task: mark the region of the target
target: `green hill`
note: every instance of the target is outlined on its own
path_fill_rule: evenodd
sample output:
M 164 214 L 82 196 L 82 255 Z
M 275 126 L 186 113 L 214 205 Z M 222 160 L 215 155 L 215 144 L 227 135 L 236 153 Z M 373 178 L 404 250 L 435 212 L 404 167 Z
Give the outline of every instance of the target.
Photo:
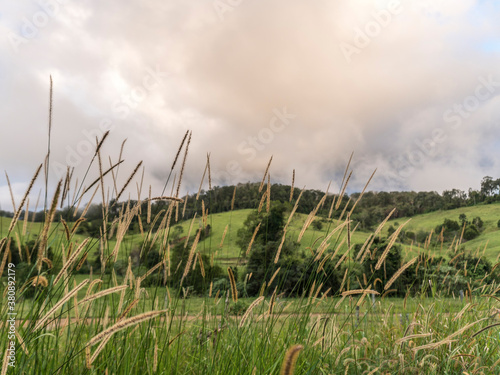
M 486 247 L 485 254 L 488 259 L 495 261 L 500 254 L 500 230 L 497 225 L 500 218 L 500 203 L 494 203 L 492 204 L 486 204 L 449 210 L 438 211 L 425 214 L 417 215 L 411 218 L 400 218 L 389 221 L 386 227 L 389 228 L 391 225 L 396 228 L 400 224 L 404 223 L 406 220 L 411 219 L 405 227 L 405 231 L 411 231 L 415 233 L 424 232 L 428 235 L 435 227 L 443 223 L 444 219 L 456 220 L 457 222 L 460 214 L 466 214 L 468 221 L 476 217 L 480 217 L 484 223 L 483 229 L 478 237 L 469 241 L 462 240 L 461 248 L 474 251 L 478 249 L 482 250 Z M 443 243 L 443 255 L 446 253 L 450 243 Z M 422 247 L 421 243 L 416 246 Z M 404 247 L 409 248 L 409 246 Z

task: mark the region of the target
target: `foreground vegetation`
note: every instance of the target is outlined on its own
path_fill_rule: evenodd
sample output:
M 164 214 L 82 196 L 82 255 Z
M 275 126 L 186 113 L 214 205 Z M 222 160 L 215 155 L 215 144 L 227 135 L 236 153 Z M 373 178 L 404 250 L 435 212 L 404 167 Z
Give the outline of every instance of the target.
M 99 142 L 90 165 L 99 175 L 69 201 L 72 172 L 56 184 L 55 193 L 43 213 L 44 223 L 29 221 L 28 196 L 42 169 L 40 165 L 8 225 L 1 224 L 0 269 L 6 302 L 0 307 L 5 338 L 0 341 L 0 351 L 3 355 L 1 375 L 9 373 L 44 374 L 240 374 L 414 374 L 490 374 L 499 372 L 500 269 L 484 251 L 463 248 L 465 228 L 479 227 L 478 221 L 464 219 L 462 229 L 441 230 L 441 239 L 428 232 L 421 244 L 407 232 L 415 231 L 406 220 L 389 221 L 397 212 L 391 208 L 375 227 L 354 220 L 357 204 L 362 207 L 362 193 L 352 202 L 344 200 L 350 166 L 348 164 L 339 195 L 319 194 L 308 214 L 297 212 L 303 194 L 290 186 L 286 197 L 273 196 L 270 178 L 271 160 L 266 168 L 252 209 L 235 211 L 236 193 L 224 204 L 212 198 L 209 160 L 200 186 L 208 182 L 208 191 L 198 197 L 191 196 L 192 213 L 186 215 L 187 199 L 178 198 L 191 136 L 186 133 L 169 173 L 179 168 L 177 183 L 165 182 L 172 194 L 132 201 L 120 200 L 129 185 L 135 182 L 141 163 L 118 189 L 116 165 L 104 171 L 100 159 L 107 133 Z M 101 196 L 99 224 L 87 225 L 85 220 L 95 196 Z M 211 212 L 213 201 L 215 210 L 226 205 L 228 218 L 219 222 Z M 106 199 L 104 183 L 110 183 L 113 199 Z M 57 216 L 57 207 L 64 207 L 65 214 Z M 431 250 L 440 246 L 441 255 Z M 139 197 L 143 188 L 137 183 Z M 489 217 L 482 221 L 490 226 Z

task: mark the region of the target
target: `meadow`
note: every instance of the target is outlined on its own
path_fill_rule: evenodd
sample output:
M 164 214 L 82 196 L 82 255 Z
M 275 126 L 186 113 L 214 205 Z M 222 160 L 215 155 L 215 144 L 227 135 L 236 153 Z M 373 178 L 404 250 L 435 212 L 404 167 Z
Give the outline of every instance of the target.
M 166 203 L 166 209 L 157 217 L 146 220 L 157 223 L 142 233 L 129 233 L 130 223 L 141 214 L 142 204 L 119 199 L 124 191 L 138 180 L 139 164 L 121 187 L 117 187 L 113 168 L 104 171 L 100 162 L 102 147 L 107 133 L 97 145 L 95 154 L 90 164 L 97 176 L 70 205 L 75 206 L 80 199 L 85 202 L 75 215 L 59 221 L 54 220 L 57 207 L 64 206 L 72 176 L 56 183 L 42 223 L 32 223 L 28 215 L 22 216 L 35 181 L 41 177 L 41 165 L 11 219 L 1 218 L 0 266 L 4 295 L 1 311 L 3 331 L 1 342 L 2 364 L 1 374 L 400 374 L 500 374 L 500 286 L 492 276 L 498 263 L 478 282 L 475 272 L 480 260 L 452 272 L 468 286 L 456 294 L 440 289 L 431 272 L 424 275 L 429 280 L 395 299 L 397 280 L 416 264 L 415 275 L 442 250 L 421 244 L 399 244 L 398 235 L 407 219 L 388 220 L 372 231 L 358 231 L 348 214 L 326 219 L 321 230 L 312 225 L 322 200 L 308 216 L 285 210 L 284 227 L 275 233 L 271 232 L 273 212 L 279 203 L 269 201 L 271 160 L 263 172 L 260 204 L 253 209 L 211 214 L 209 201 L 194 220 L 175 220 L 183 202 L 179 192 L 191 136 L 186 133 L 171 168 L 178 171 L 177 184 L 168 179 L 166 184 L 173 194 L 156 199 Z M 408 229 L 429 231 L 448 217 L 481 215 L 485 222 L 485 230 L 477 239 L 466 242 L 461 238 L 444 246 L 459 255 L 463 244 L 492 262 L 498 262 L 499 239 L 495 216 L 498 205 L 483 206 L 419 215 L 406 224 Z M 83 221 L 94 196 L 102 196 L 103 227 L 98 238 L 77 234 L 77 228 Z M 265 265 L 277 265 L 260 281 L 245 270 L 257 251 L 269 251 L 272 255 Z M 238 241 L 248 215 L 256 212 L 262 220 L 253 231 L 245 255 Z M 178 263 L 173 263 L 176 246 L 171 237 L 176 225 L 181 225 L 186 241 Z M 380 279 L 374 275 L 388 268 L 393 252 L 399 245 L 403 250 L 394 273 Z M 301 261 L 313 270 L 299 280 L 301 287 L 284 286 L 302 266 Z M 105 181 L 111 185 L 115 201 L 105 199 Z M 211 188 L 209 161 L 200 185 L 207 184 Z M 253 281 L 261 283 L 258 293 L 247 292 L 247 286 Z M 117 219 L 112 223 L 105 222 L 111 209 L 118 209 Z M 340 271 L 339 286 L 326 288 L 331 279 Z M 448 257 L 437 266 L 452 268 L 455 258 Z M 372 274 L 363 273 L 363 262 L 373 262 Z M 81 272 L 81 268 L 96 256 L 90 272 Z M 385 246 L 375 250 L 378 239 L 387 235 Z M 148 265 L 148 255 L 159 249 L 154 262 Z M 387 228 L 391 225 L 398 229 L 388 236 Z M 134 248 L 140 254 L 134 261 L 131 255 Z M 208 224 L 211 234 L 201 238 Z M 144 198 L 149 208 L 156 200 Z M 261 223 L 265 236 L 257 236 Z M 296 208 L 299 198 L 290 203 Z M 216 265 L 222 273 L 215 276 Z

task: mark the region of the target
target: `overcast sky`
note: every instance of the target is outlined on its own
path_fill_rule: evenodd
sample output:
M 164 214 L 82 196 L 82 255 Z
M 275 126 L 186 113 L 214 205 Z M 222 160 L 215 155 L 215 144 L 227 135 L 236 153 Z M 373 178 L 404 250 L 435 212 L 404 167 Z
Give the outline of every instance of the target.
M 1 2 L 0 110 L 2 131 L 0 141 L 0 208 L 12 209 L 3 169 L 8 172 L 18 203 L 33 173 L 46 155 L 50 74 L 54 82 L 50 180 L 52 189 L 67 164 L 75 167 L 75 176 L 82 178 L 91 157 L 95 136 L 101 137 L 106 129 L 112 129 L 103 149 L 106 167 L 109 156 L 116 163 L 122 141 L 127 138 L 119 180 L 124 181 L 141 159 L 145 164 L 144 186 L 152 185 L 153 195 L 159 195 L 183 135 L 188 129 L 193 131 L 182 189 L 196 192 L 205 166 L 206 154 L 210 152 L 214 185 L 260 180 L 272 154 L 272 182 L 291 183 L 292 169 L 296 169 L 296 185 L 325 190 L 330 180 L 337 190 L 347 161 L 354 150 L 351 191 L 360 191 L 374 169 L 378 168 L 370 190 L 435 190 L 478 188 L 482 176 L 500 177 L 500 8 L 497 1 L 451 0 L 408 1 L 344 0 L 258 0 L 120 1 L 27 0 Z M 90 169 L 91 181 L 98 171 L 96 164 Z

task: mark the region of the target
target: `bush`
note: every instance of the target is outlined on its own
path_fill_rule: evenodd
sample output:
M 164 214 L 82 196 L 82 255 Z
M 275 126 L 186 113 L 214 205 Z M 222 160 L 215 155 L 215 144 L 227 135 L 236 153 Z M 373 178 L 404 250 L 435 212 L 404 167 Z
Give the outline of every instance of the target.
M 245 313 L 249 306 L 248 304 L 240 300 L 237 301 L 237 302 L 230 305 L 228 311 L 230 314 L 235 315 L 242 315 Z
M 322 222 L 318 220 L 314 220 L 312 224 L 313 228 L 316 230 L 320 231 L 323 227 L 323 226 Z
M 466 240 L 471 240 L 479 236 L 479 232 L 475 225 L 470 225 L 465 229 L 463 237 Z

